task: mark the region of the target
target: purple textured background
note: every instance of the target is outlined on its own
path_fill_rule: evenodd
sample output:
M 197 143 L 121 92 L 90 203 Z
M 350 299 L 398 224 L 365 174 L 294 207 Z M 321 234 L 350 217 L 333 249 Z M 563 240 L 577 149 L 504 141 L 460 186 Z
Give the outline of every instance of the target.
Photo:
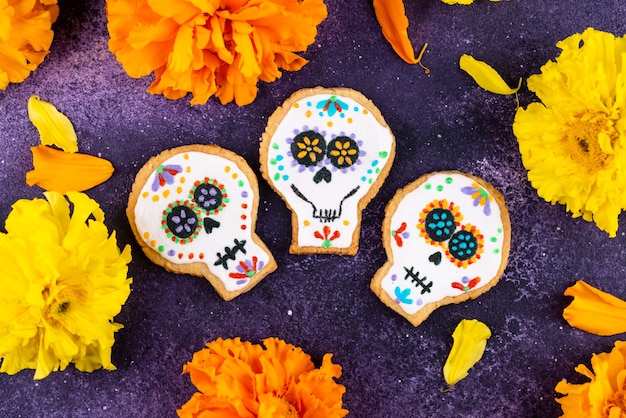
M 32 93 L 54 104 L 74 122 L 81 152 L 99 155 L 112 161 L 117 171 L 109 181 L 88 192 L 105 209 L 107 226 L 117 231 L 120 245 L 131 244 L 134 253 L 129 273 L 134 279 L 131 295 L 116 320 L 125 326 L 117 335 L 112 357 L 118 371 L 79 372 L 71 366 L 40 381 L 32 381 L 33 371 L 24 371 L 14 376 L 0 375 L 0 417 L 170 417 L 195 391 L 187 376 L 180 376 L 182 365 L 209 340 L 239 336 L 254 343 L 273 335 L 305 349 L 317 364 L 328 351 L 343 368 L 344 404 L 354 417 L 546 417 L 560 414 L 553 388 L 559 380 L 585 381 L 572 370 L 579 363 L 587 363 L 592 353 L 610 350 L 615 338 L 594 336 L 569 327 L 560 314 L 569 301 L 562 292 L 579 278 L 625 299 L 626 295 L 626 225 L 611 239 L 592 224 L 568 216 L 563 206 L 552 206 L 539 198 L 528 182 L 511 128 L 516 99 L 484 92 L 457 66 L 460 55 L 467 52 L 493 65 L 509 83 L 538 72 L 541 65 L 558 54 L 555 42 L 590 26 L 620 35 L 626 33 L 626 4 L 621 0 L 512 0 L 495 3 L 479 0 L 472 6 L 449 6 L 437 0 L 406 1 L 410 38 L 416 48 L 429 41 L 424 60 L 431 74 L 400 61 L 383 38 L 370 1 L 328 0 L 329 16 L 319 28 L 317 40 L 304 55 L 311 62 L 298 72 L 285 74 L 274 84 L 261 83 L 257 100 L 247 107 L 223 106 L 213 98 L 207 105 L 191 107 L 186 100 L 172 101 L 145 93 L 152 78 L 134 79 L 127 76 L 108 49 L 104 1 L 59 0 L 60 13 L 50 56 L 25 82 L 0 93 L 0 219 L 5 219 L 14 200 L 41 196 L 40 188 L 26 186 L 24 176 L 33 163 L 29 148 L 40 141 L 36 130 L 28 120 L 26 103 Z M 192 143 L 215 143 L 241 154 L 259 175 L 258 145 L 268 117 L 294 90 L 318 85 L 351 87 L 362 92 L 377 105 L 397 137 L 397 157 L 385 184 L 364 212 L 359 253 L 355 256 L 289 255 L 290 212 L 260 176 L 261 202 L 256 230 L 273 253 L 280 267 L 250 292 L 225 303 L 204 278 L 170 274 L 147 260 L 132 236 L 124 210 L 134 176 L 147 159 L 165 149 Z M 509 265 L 499 284 L 477 300 L 440 308 L 417 328 L 382 304 L 369 289 L 370 279 L 385 260 L 380 229 L 386 203 L 398 189 L 426 172 L 455 168 L 484 178 L 502 191 L 509 206 L 512 224 L 512 248 Z M 462 318 L 477 318 L 493 330 L 483 359 L 448 393 L 441 368 L 452 345 L 451 333 Z M 523 107 L 535 99 L 524 86 L 519 95 Z

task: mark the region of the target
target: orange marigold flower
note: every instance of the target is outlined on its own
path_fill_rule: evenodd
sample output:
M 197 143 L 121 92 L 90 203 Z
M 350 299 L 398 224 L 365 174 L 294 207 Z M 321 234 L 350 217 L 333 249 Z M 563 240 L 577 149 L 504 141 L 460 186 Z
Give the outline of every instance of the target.
M 53 37 L 51 26 L 57 19 L 59 10 L 57 4 L 57 0 L 0 0 L 0 90 L 5 90 L 9 83 L 18 83 L 24 81 L 38 66 L 49 52 Z
M 268 338 L 263 341 L 264 347 L 237 339 L 220 339 L 207 343 L 207 347 L 195 353 L 192 360 L 184 366 L 183 373 L 189 373 L 192 383 L 199 389 L 182 408 L 177 411 L 180 417 L 218 416 L 239 417 L 334 418 L 344 417 L 349 412 L 342 408 L 342 397 L 345 390 L 344 386 L 336 383 L 333 379 L 341 376 L 341 366 L 332 363 L 330 354 L 325 354 L 320 368 L 316 369 L 309 356 L 301 349 L 276 338 Z
M 107 0 L 108 29 L 110 34 L 109 47 L 131 77 L 139 78 L 154 72 L 156 78 L 147 91 L 153 94 L 161 94 L 170 99 L 178 99 L 190 93 L 194 96 L 190 104 L 205 104 L 212 95 L 217 96 L 223 104 L 234 101 L 241 106 L 251 103 L 257 95 L 257 80 L 272 82 L 281 76 L 281 69 L 296 71 L 308 62 L 294 52 L 304 52 L 316 37 L 318 24 L 327 16 L 326 6 L 322 0 Z
M 555 391 L 566 396 L 555 399 L 561 406 L 564 418 L 584 417 L 591 418 L 597 418 L 622 417 L 626 416 L 626 342 L 616 340 L 614 347 L 610 353 L 602 353 L 593 355 L 591 359 L 592 371 L 585 364 L 580 364 L 574 369 L 579 373 L 590 379 L 590 381 L 582 384 L 573 384 L 563 380 L 557 384 Z

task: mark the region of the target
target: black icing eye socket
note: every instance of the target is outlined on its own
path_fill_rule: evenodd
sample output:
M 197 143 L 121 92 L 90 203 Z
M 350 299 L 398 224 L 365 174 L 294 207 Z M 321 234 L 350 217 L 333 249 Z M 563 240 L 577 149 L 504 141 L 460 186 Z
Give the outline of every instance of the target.
M 226 205 L 229 201 L 228 195 L 224 186 L 215 179 L 206 178 L 194 182 L 194 186 L 189 193 L 189 198 L 199 209 L 203 210 L 209 214 L 214 215 L 220 212 Z
M 193 209 L 183 204 L 178 204 L 174 206 L 170 205 L 165 211 L 164 218 L 168 230 L 174 236 L 180 239 L 186 239 L 198 234 L 197 233 L 198 224 L 198 217 Z
M 424 228 L 426 233 L 431 240 L 437 242 L 442 242 L 448 240 L 454 232 L 456 228 L 456 224 L 454 215 L 450 210 L 441 208 L 434 208 L 427 213 L 424 223 Z
M 193 197 L 196 203 L 203 209 L 207 211 L 214 210 L 220 207 L 222 203 L 222 192 L 219 187 L 213 184 L 200 184 L 194 189 Z
M 327 154 L 330 159 L 332 165 L 340 169 L 349 167 L 356 163 L 359 157 L 359 148 L 357 142 L 346 136 L 340 136 L 332 140 L 328 145 L 328 149 Z
M 320 133 L 310 130 L 299 133 L 299 134 L 294 137 L 294 141 L 291 145 L 291 151 L 294 159 L 300 164 L 306 166 L 313 166 L 322 161 L 326 152 L 326 142 L 324 138 Z
M 478 239 L 472 231 L 462 230 L 452 236 L 448 244 L 449 252 L 451 256 L 458 260 L 463 261 L 468 260 L 476 255 L 479 247 Z

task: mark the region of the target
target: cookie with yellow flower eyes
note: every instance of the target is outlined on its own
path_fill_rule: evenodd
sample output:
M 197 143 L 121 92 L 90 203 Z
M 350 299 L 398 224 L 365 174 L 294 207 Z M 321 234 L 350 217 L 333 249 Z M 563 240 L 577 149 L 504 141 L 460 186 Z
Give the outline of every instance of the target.
M 149 259 L 169 271 L 204 277 L 211 283 L 222 298 L 229 300 L 249 290 L 277 267 L 273 256 L 255 232 L 256 215 L 259 201 L 258 184 L 255 175 L 243 158 L 232 152 L 214 145 L 191 145 L 168 150 L 152 158 L 139 170 L 129 198 L 127 215 L 135 237 Z
M 357 251 L 362 211 L 376 194 L 390 170 L 395 154 L 395 138 L 381 114 L 371 101 L 357 91 L 344 88 L 327 88 L 317 87 L 298 91 L 291 96 L 270 117 L 261 141 L 260 156 L 261 172 L 272 187 L 285 201 L 292 213 L 292 242 L 290 246 L 290 253 L 329 253 L 355 255 Z
M 435 309 L 446 304 L 457 303 L 476 298 L 494 286 L 505 270 L 510 248 L 510 223 L 508 211 L 503 196 L 491 185 L 480 178 L 454 171 L 428 173 L 398 191 L 386 207 L 382 230 L 383 242 L 388 260 L 375 274 L 371 283 L 371 289 L 387 305 L 416 326 L 425 320 Z

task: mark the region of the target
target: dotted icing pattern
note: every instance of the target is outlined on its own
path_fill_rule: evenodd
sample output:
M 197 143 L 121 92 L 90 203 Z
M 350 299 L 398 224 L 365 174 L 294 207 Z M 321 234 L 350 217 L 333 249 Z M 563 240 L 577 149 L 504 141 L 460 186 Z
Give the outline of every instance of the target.
M 254 193 L 246 176 L 232 161 L 217 155 L 200 152 L 186 152 L 172 156 L 156 168 L 142 189 L 135 207 L 135 222 L 140 235 L 146 244 L 170 262 L 178 264 L 194 262 L 204 262 L 211 272 L 222 281 L 228 291 L 236 290 L 246 285 L 253 276 L 269 264 L 270 256 L 252 240 L 251 211 L 256 209 L 254 205 Z
M 393 254 L 393 264 L 380 283 L 383 291 L 409 315 L 415 314 L 427 304 L 437 302 L 446 297 L 453 297 L 485 285 L 497 275 L 502 262 L 504 239 L 504 226 L 501 219 L 501 210 L 495 198 L 472 178 L 456 173 L 439 173 L 430 177 L 422 184 L 404 196 L 391 216 L 391 229 L 389 245 Z
M 358 226 L 357 204 L 377 180 L 390 158 L 394 139 L 388 128 L 381 125 L 372 112 L 351 98 L 332 94 L 316 94 L 296 101 L 287 112 L 272 137 L 269 145 L 266 169 L 268 178 L 287 200 L 290 206 L 298 215 L 298 246 L 317 247 L 325 249 L 351 247 L 354 229 Z

